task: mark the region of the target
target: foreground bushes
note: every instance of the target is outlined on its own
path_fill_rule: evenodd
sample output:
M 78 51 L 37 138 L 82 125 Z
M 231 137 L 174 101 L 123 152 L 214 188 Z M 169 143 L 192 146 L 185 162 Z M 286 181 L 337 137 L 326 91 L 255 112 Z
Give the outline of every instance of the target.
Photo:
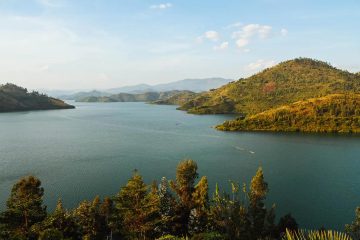
M 297 232 L 298 226 L 294 218 L 289 214 L 281 218 L 278 223 L 275 223 L 275 206 L 268 208 L 264 204 L 269 189 L 264 177 L 262 169 L 258 169 L 249 186 L 231 182 L 231 192 L 227 193 L 220 190 L 217 184 L 213 196 L 209 198 L 208 182 L 205 175 L 198 180 L 197 164 L 191 160 L 184 160 L 177 165 L 176 178 L 173 182 L 162 177 L 160 184 L 153 182 L 150 186 L 145 184 L 140 174 L 136 170 L 125 186 L 113 197 L 101 200 L 98 196 L 92 201 L 82 201 L 77 208 L 70 210 L 64 209 L 61 199 L 52 213 L 47 213 L 46 208 L 43 204 L 43 198 L 44 190 L 41 186 L 40 180 L 32 176 L 24 178 L 14 185 L 6 205 L 6 210 L 0 214 L 0 239 L 15 240 L 71 240 L 86 239 L 90 240 L 111 239 L 151 239 L 174 240 L 178 239 L 209 240 L 234 239 L 239 240 L 282 239 L 352 239 L 345 235 L 336 235 L 332 238 L 323 238 L 331 235 L 319 235 L 315 232 Z M 360 209 L 357 218 L 352 224 L 347 226 L 347 230 L 356 240 L 359 235 L 360 223 Z

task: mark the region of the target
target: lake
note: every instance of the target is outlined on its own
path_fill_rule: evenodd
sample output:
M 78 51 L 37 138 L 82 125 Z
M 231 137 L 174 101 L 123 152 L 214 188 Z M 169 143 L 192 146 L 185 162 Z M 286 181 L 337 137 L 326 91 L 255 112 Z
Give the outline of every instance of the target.
M 163 106 L 140 103 L 73 103 L 77 108 L 73 110 L 36 111 L 0 114 L 0 206 L 3 210 L 12 185 L 23 176 L 33 174 L 41 179 L 45 190 L 45 202 L 52 210 L 58 198 L 62 198 L 65 206 L 69 208 L 77 205 L 82 199 L 91 199 L 98 194 L 102 196 L 115 194 L 131 175 L 134 169 L 138 169 L 148 184 L 154 179 L 159 181 L 163 175 L 170 179 L 174 179 L 177 162 L 188 157 L 197 161 L 200 175 L 207 175 L 212 191 L 216 182 L 228 189 L 229 180 L 249 183 L 259 166 L 263 167 L 266 180 L 269 184 L 268 206 L 276 202 L 278 216 L 291 212 L 303 228 L 318 228 L 322 226 L 342 230 L 345 223 L 349 223 L 353 220 L 355 207 L 360 205 L 360 138 L 356 136 L 307 134 L 242 133 L 220 132 L 211 127 L 233 117 L 222 115 L 197 116 L 176 110 L 176 106 Z

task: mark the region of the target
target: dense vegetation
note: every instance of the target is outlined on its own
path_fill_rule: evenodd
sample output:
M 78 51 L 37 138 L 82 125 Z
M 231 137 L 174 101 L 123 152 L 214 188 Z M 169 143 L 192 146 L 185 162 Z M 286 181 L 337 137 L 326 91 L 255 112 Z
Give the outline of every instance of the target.
M 299 58 L 278 64 L 246 79 L 241 79 L 205 93 L 199 94 L 181 105 L 179 109 L 198 114 L 211 114 L 236 113 L 242 115 L 240 119 L 228 122 L 216 128 L 220 130 L 256 130 L 281 131 L 354 132 L 358 132 L 358 116 L 353 110 L 345 113 L 346 117 L 322 113 L 319 108 L 328 108 L 327 104 L 336 105 L 336 112 L 349 107 L 357 111 L 360 107 L 356 100 L 351 107 L 346 101 L 337 100 L 330 96 L 318 101 L 306 101 L 311 98 L 319 98 L 334 94 L 360 94 L 360 75 L 337 69 L 327 63 L 307 58 Z M 324 106 L 312 106 L 312 103 L 317 104 L 324 104 Z M 312 124 L 308 122 L 316 119 Z M 304 119 L 300 114 L 305 114 Z M 245 120 L 241 119 L 246 116 Z
M 193 98 L 198 94 L 193 92 L 187 91 L 182 91 L 172 96 L 154 101 L 152 103 L 156 104 L 167 105 L 181 105 L 187 102 Z
M 0 214 L 0 240 L 25 240 L 36 239 L 40 240 L 85 239 L 159 239 L 230 240 L 313 239 L 353 239 L 359 239 L 360 233 L 360 208 L 357 208 L 356 220 L 345 227 L 349 235 L 334 233 L 337 238 L 330 238 L 334 232 L 298 232 L 298 225 L 290 213 L 280 218 L 279 222 L 275 224 L 275 205 L 269 208 L 265 206 L 265 202 L 269 187 L 264 178 L 263 172 L 260 167 L 248 186 L 231 182 L 231 194 L 221 191 L 217 185 L 212 196 L 209 196 L 208 182 L 206 176 L 202 176 L 198 182 L 197 164 L 191 160 L 184 160 L 177 165 L 176 178 L 173 182 L 163 177 L 159 185 L 154 182 L 150 185 L 145 184 L 140 174 L 136 170 L 126 185 L 112 198 L 106 197 L 102 200 L 97 196 L 93 201 L 82 201 L 76 209 L 66 210 L 60 199 L 53 213 L 48 213 L 43 203 L 44 190 L 41 186 L 40 180 L 32 176 L 26 177 L 17 182 L 13 187 L 7 202 L 5 211 Z M 309 238 L 297 238 L 303 235 L 308 234 Z M 322 237 L 316 238 L 317 234 Z
M 75 101 L 82 102 L 151 102 L 165 100 L 179 94 L 193 94 L 192 92 L 188 91 L 181 91 L 173 90 L 175 91 L 157 92 L 148 92 L 136 94 L 124 93 L 115 94 L 110 96 L 97 96 L 99 97 L 92 96 L 78 99 Z
M 22 111 L 33 110 L 61 109 L 65 109 L 74 108 L 74 106 L 69 105 L 62 101 L 58 99 L 52 98 L 34 91 L 35 92 L 28 92 L 27 89 L 9 83 L 4 85 L 0 85 L 0 112 Z
M 314 98 L 279 107 L 256 114 L 247 117 L 225 122 L 221 125 L 217 126 L 217 129 L 222 130 L 235 131 L 290 131 L 313 132 L 333 132 L 360 133 L 360 94 L 334 94 L 319 98 Z
M 300 58 L 294 60 L 286 61 L 253 76 L 230 83 L 219 88 L 202 94 L 196 97 L 182 106 L 181 109 L 189 111 L 191 113 L 207 114 L 218 113 L 230 113 L 253 114 L 258 113 L 276 107 L 311 98 L 324 96 L 335 93 L 353 92 L 360 93 L 360 78 L 355 74 L 337 69 L 324 62 L 314 60 L 305 58 Z

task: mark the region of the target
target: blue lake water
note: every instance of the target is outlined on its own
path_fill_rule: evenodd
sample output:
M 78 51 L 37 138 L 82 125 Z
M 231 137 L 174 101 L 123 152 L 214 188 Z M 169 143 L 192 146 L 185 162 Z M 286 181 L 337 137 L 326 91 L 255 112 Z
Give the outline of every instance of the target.
M 176 164 L 185 157 L 197 160 L 200 175 L 207 175 L 212 191 L 216 182 L 227 188 L 229 180 L 248 183 L 258 167 L 262 166 L 270 188 L 267 204 L 276 203 L 278 216 L 291 212 L 303 228 L 318 228 L 322 226 L 342 230 L 345 223 L 349 223 L 353 220 L 355 207 L 360 205 L 360 136 L 345 136 L 306 134 L 240 133 L 221 132 L 211 128 L 232 116 L 216 115 L 198 116 L 175 110 L 175 106 L 162 106 L 139 103 L 75 103 L 77 108 L 73 110 L 36 111 L 0 114 L 0 209 L 4 207 L 12 185 L 23 176 L 32 174 L 40 178 L 45 189 L 45 202 L 52 210 L 58 198 L 62 198 L 66 207 L 75 207 L 82 199 L 91 199 L 98 194 L 102 196 L 115 194 L 131 175 L 134 169 L 138 169 L 148 183 L 154 179 L 159 181 L 163 175 L 170 179 L 175 177 Z

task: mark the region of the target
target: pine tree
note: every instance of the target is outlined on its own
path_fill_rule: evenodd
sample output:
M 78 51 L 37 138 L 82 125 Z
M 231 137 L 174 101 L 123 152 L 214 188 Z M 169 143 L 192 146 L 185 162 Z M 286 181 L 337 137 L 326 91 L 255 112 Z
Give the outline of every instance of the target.
M 92 202 L 86 201 L 81 202 L 79 206 L 75 209 L 73 214 L 75 218 L 77 223 L 81 226 L 81 230 L 83 238 L 90 239 L 103 239 L 107 232 L 107 228 L 105 218 L 101 213 L 100 209 L 101 203 L 99 196 L 96 196 Z
M 173 233 L 172 228 L 172 224 L 175 212 L 175 200 L 170 191 L 169 188 L 168 180 L 164 177 L 163 177 L 160 184 L 159 185 L 158 193 L 159 199 L 159 211 L 161 222 L 161 224 L 157 227 L 157 231 L 159 232 L 161 236 L 167 235 Z
M 270 231 L 269 229 L 265 229 L 265 225 L 269 226 L 273 223 L 267 224 L 267 211 L 264 202 L 266 198 L 268 191 L 268 184 L 265 182 L 262 168 L 260 166 L 255 175 L 251 181 L 249 197 L 249 215 L 251 224 L 252 232 L 251 230 L 252 235 L 252 239 L 256 239 L 260 238 Z
M 153 214 L 154 204 L 154 194 L 148 195 L 148 186 L 144 182 L 141 176 L 135 171 L 132 177 L 124 187 L 120 191 L 117 195 L 115 199 L 115 204 L 116 212 L 115 221 L 124 223 L 122 225 L 122 229 L 116 229 L 120 232 L 124 231 L 124 234 L 133 239 L 140 239 L 145 238 L 153 226 L 152 224 L 149 224 L 149 217 Z
M 57 232 L 61 233 L 61 236 L 66 239 L 69 238 L 76 240 L 77 239 L 81 239 L 80 234 L 80 227 L 76 224 L 75 220 L 71 215 L 71 214 L 64 209 L 61 199 L 59 199 L 57 203 L 56 207 L 53 213 L 48 216 L 45 220 L 40 223 L 33 225 L 31 230 L 34 235 L 39 235 L 39 239 L 40 238 L 46 239 L 47 236 L 51 236 L 52 234 L 59 235 Z
M 178 197 L 179 201 L 176 207 L 176 217 L 174 220 L 174 225 L 176 229 L 177 234 L 179 235 L 188 236 L 188 225 L 190 213 L 191 210 L 194 206 L 192 195 L 194 193 L 195 187 L 194 188 L 195 181 L 198 176 L 197 169 L 197 163 L 190 159 L 188 159 L 180 162 L 177 167 L 176 176 L 176 182 L 171 181 L 171 186 L 176 193 Z
M 43 204 L 43 198 L 44 190 L 41 186 L 41 181 L 34 176 L 30 176 L 21 179 L 14 185 L 11 191 L 11 195 L 7 201 L 7 207 L 4 213 L 2 213 L 2 218 L 3 224 L 5 231 L 1 234 L 9 237 L 8 239 L 16 238 L 21 239 L 25 239 L 29 238 L 31 226 L 44 220 L 46 216 L 46 208 Z
M 206 176 L 203 176 L 200 180 L 198 184 L 197 184 L 193 193 L 193 198 L 194 208 L 191 210 L 189 218 L 189 230 L 190 234 L 194 235 L 193 234 L 205 232 L 207 230 L 208 214 L 209 207 L 208 186 L 208 182 Z

